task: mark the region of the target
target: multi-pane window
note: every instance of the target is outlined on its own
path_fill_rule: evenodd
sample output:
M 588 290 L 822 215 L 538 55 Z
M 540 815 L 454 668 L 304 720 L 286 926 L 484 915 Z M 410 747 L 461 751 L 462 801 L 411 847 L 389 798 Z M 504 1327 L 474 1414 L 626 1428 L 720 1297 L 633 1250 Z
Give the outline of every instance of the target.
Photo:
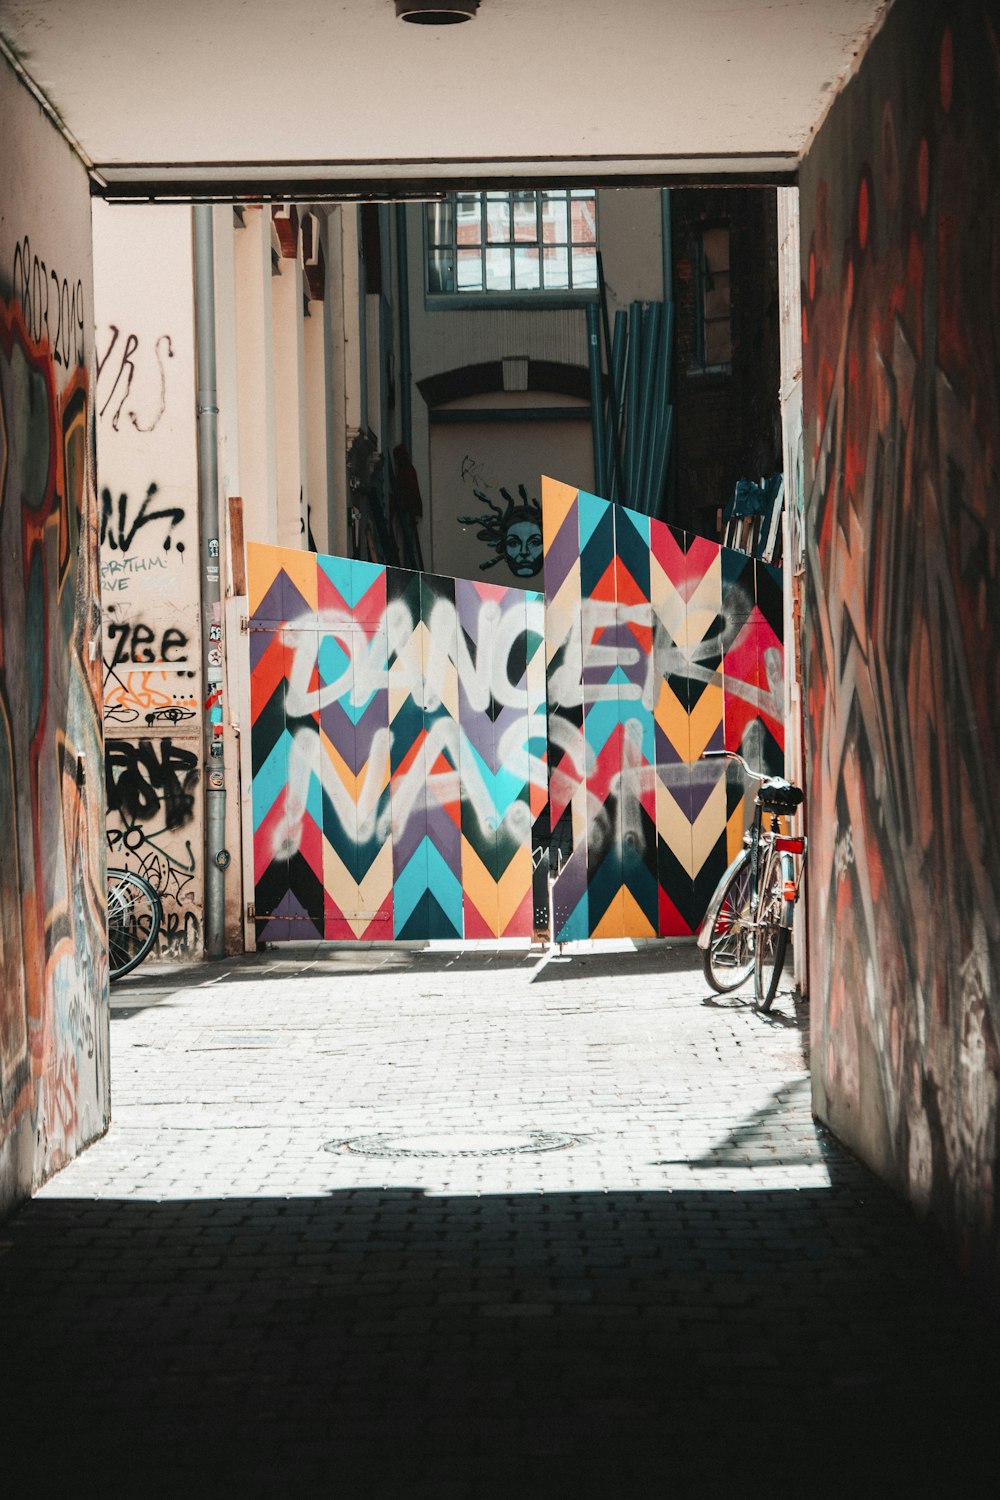
M 597 220 L 595 191 L 589 189 L 510 192 L 496 191 L 458 194 L 426 206 L 428 272 L 427 287 L 429 294 L 511 294 L 546 292 L 593 292 L 597 286 Z
M 697 242 L 697 361 L 703 369 L 712 370 L 730 369 L 732 357 L 731 301 L 730 292 L 730 236 L 728 227 L 718 226 L 703 229 Z

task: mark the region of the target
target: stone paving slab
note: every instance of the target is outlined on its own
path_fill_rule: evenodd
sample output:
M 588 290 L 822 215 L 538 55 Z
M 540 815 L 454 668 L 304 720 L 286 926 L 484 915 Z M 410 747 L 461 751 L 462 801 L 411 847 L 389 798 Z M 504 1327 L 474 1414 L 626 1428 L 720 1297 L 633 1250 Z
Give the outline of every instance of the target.
M 345 1497 L 707 1496 L 762 1492 L 955 1494 L 995 1425 L 997 1331 L 903 1207 L 811 1121 L 804 1011 L 785 990 L 768 1018 L 753 1013 L 748 994 L 710 996 L 691 945 L 619 944 L 530 953 L 494 946 L 347 950 L 308 945 L 169 972 L 142 969 L 112 992 L 112 1130 L 0 1229 L 0 1435 L 0 1474 L 55 1495 L 63 1483 L 109 1495 L 330 1495 Z

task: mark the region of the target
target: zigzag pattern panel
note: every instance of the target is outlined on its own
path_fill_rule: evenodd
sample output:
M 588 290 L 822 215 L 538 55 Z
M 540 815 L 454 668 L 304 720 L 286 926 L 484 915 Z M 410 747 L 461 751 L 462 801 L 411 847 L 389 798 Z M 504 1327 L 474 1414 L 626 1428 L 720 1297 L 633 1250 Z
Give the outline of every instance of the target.
M 547 925 L 547 891 L 540 889 L 532 840 L 547 827 L 543 601 L 540 594 L 440 578 L 351 560 L 252 544 L 248 547 L 255 888 L 258 936 L 267 942 L 314 936 L 337 940 L 530 936 L 540 911 Z
M 686 935 L 697 929 L 718 878 L 739 846 L 749 815 L 748 795 L 739 776 L 699 759 L 705 748 L 738 748 L 752 765 L 780 774 L 783 762 L 781 603 L 781 574 L 721 546 L 547 479 L 543 483 L 549 712 L 550 802 L 556 870 L 552 897 L 554 934 L 561 941 L 590 937 Z

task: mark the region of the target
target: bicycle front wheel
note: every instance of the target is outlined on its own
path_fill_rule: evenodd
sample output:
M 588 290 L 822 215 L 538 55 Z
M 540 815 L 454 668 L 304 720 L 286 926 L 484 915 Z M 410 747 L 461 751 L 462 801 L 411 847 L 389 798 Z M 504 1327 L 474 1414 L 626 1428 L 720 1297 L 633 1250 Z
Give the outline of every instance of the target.
M 107 873 L 107 924 L 110 978 L 115 981 L 133 970 L 148 954 L 155 944 L 161 921 L 161 903 L 157 892 L 144 878 L 130 871 L 110 868 Z
M 754 973 L 755 1007 L 761 1011 L 769 1011 L 774 1001 L 785 960 L 790 930 L 782 924 L 785 881 L 793 879 L 794 872 L 791 861 L 787 856 L 772 854 L 767 866 L 761 892 L 754 946 Z
M 753 928 L 750 924 L 751 873 L 749 852 L 745 852 L 744 857 L 733 873 L 715 917 L 709 944 L 703 951 L 703 966 L 706 980 L 718 993 L 726 993 L 736 989 L 748 979 L 754 966 Z

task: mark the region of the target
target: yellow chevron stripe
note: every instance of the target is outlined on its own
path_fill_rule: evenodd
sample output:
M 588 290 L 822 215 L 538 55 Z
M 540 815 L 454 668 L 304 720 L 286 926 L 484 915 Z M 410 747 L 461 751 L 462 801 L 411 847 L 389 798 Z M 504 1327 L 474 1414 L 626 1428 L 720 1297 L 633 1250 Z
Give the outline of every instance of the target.
M 689 741 L 688 756 L 691 762 L 697 761 L 722 723 L 723 717 L 724 696 L 721 681 L 718 686 L 710 685 L 704 688 L 688 719 L 690 736 Z
M 469 841 L 463 837 L 461 842 L 462 876 L 463 891 L 469 898 L 492 933 L 498 936 L 502 928 L 498 921 L 498 886 Z
M 247 568 L 248 605 L 250 615 L 256 614 L 260 604 L 276 578 L 282 562 L 284 550 L 268 545 L 248 541 L 246 545 Z
M 736 856 L 742 845 L 743 836 L 746 825 L 747 809 L 747 799 L 744 795 L 729 818 L 726 827 L 727 858 L 730 863 Z
M 684 706 L 673 691 L 667 679 L 661 679 L 659 694 L 654 712 L 654 719 L 675 749 L 682 760 L 687 761 L 689 757 L 690 729 L 688 716 Z
M 557 534 L 578 495 L 578 489 L 543 475 L 541 481 L 544 549 L 547 551 L 552 540 Z
M 693 878 L 705 863 L 726 827 L 726 785 L 725 776 L 721 776 L 691 828 L 692 865 L 689 872 Z
M 656 558 L 650 555 L 650 598 L 652 607 L 656 615 L 662 622 L 671 639 L 679 640 L 684 627 L 687 608 L 687 604 Z
M 314 613 L 318 610 L 318 569 L 314 554 L 296 549 L 280 549 L 283 553 L 281 566 L 291 582 L 301 594 L 308 608 Z
M 357 911 L 370 914 L 350 921 L 356 937 L 361 937 L 373 914 L 382 908 L 393 886 L 393 854 L 391 842 L 387 841 L 382 847 L 363 878 L 357 885 Z
M 525 846 L 521 846 L 512 858 L 497 885 L 497 893 L 499 914 L 498 933 L 504 933 L 525 896 L 531 887 L 533 868 L 531 850 Z
M 623 936 L 630 937 L 657 937 L 657 932 L 644 913 L 627 887 L 622 886 L 623 904 Z
M 624 919 L 624 901 L 625 887 L 620 887 L 611 900 L 604 914 L 592 934 L 592 938 L 619 938 L 627 935 L 625 930 Z
M 353 873 L 346 868 L 335 849 L 323 838 L 323 880 L 325 892 L 336 906 L 343 911 L 354 911 L 357 906 L 357 887 Z

